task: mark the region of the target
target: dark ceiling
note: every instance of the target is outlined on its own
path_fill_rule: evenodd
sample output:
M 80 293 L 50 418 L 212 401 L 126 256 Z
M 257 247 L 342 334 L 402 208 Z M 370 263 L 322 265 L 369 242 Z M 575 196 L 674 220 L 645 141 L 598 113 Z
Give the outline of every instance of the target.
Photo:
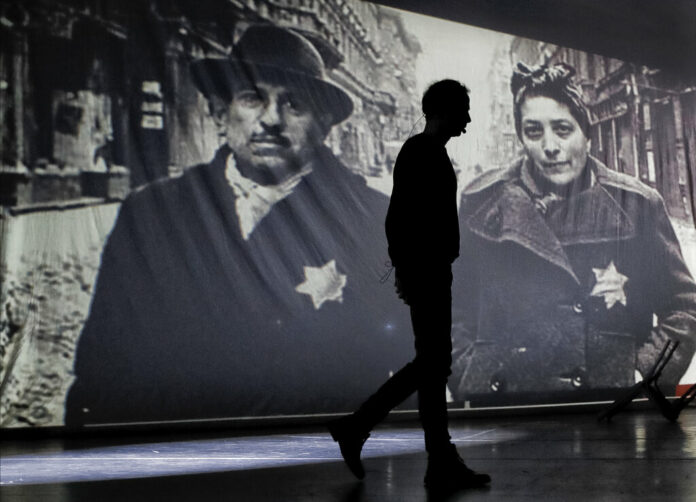
M 687 76 L 696 76 L 696 0 L 378 0 L 374 3 L 473 25 L 614 57 L 624 60 L 672 71 Z

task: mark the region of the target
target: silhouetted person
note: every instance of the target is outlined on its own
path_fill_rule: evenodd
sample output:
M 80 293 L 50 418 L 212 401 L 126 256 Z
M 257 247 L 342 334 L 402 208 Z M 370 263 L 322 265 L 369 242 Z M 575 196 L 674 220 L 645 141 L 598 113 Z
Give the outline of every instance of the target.
M 487 474 L 478 474 L 466 467 L 450 440 L 446 399 L 446 382 L 450 374 L 452 344 L 451 339 L 451 264 L 459 255 L 459 233 L 457 207 L 457 179 L 445 147 L 448 140 L 463 133 L 470 120 L 468 89 L 455 80 L 443 80 L 430 86 L 423 96 L 422 107 L 426 120 L 425 131 L 407 140 L 398 155 L 394 169 L 394 186 L 386 220 L 386 230 L 390 257 L 395 268 L 397 294 L 409 305 L 415 340 L 416 357 L 395 374 L 354 413 L 328 424 L 332 437 L 339 443 L 343 457 L 353 474 L 362 479 L 365 474 L 360 458 L 361 449 L 371 430 L 396 406 L 417 390 L 419 415 L 424 430 L 426 449 L 429 455 L 425 484 L 430 489 L 447 490 L 486 485 L 491 479 Z

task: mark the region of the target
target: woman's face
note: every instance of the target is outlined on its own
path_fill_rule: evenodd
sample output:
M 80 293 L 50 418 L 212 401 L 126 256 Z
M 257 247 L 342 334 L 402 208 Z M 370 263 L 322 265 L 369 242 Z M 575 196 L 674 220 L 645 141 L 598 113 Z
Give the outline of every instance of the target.
M 576 119 L 572 115 L 568 106 L 551 98 L 543 96 L 534 96 L 524 100 L 520 108 L 522 140 L 528 156 L 532 159 L 535 170 L 543 178 L 554 185 L 561 186 L 566 185 L 576 179 L 582 172 L 587 160 L 589 142 Z

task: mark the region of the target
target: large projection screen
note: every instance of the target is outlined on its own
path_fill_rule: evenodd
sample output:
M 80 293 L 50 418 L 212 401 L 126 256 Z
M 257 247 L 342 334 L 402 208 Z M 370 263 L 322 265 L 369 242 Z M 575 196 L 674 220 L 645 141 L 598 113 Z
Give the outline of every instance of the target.
M 681 343 L 662 380 L 666 393 L 677 394 L 696 380 L 696 287 L 692 278 L 696 268 L 696 83 L 669 71 L 354 0 L 30 1 L 0 3 L 0 260 L 0 428 L 184 422 L 339 413 L 351 411 L 414 355 L 408 308 L 395 295 L 384 231 L 394 161 L 404 140 L 423 129 L 419 98 L 430 83 L 445 78 L 459 79 L 470 89 L 472 122 L 466 135 L 447 143 L 461 193 L 462 254 L 454 266 L 453 307 L 454 360 L 447 396 L 451 408 L 590 402 L 611 399 L 640 379 L 669 338 Z M 588 136 L 591 160 L 607 200 L 572 220 L 585 237 L 572 242 L 538 221 L 569 262 L 562 266 L 533 250 L 529 219 L 518 209 L 479 200 L 523 166 L 528 153 L 516 132 L 510 76 L 519 61 L 530 67 L 563 63 L 573 67 L 591 118 Z M 569 276 L 575 278 L 576 302 L 552 306 Z M 514 233 L 483 238 L 491 219 Z M 600 215 L 607 226 L 601 229 L 586 214 Z

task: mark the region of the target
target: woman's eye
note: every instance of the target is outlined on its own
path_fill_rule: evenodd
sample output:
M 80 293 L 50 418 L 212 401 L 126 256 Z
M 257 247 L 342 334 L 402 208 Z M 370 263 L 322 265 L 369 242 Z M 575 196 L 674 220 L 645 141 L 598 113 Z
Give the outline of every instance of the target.
M 533 140 L 539 139 L 541 138 L 543 134 L 543 129 L 540 127 L 534 126 L 530 126 L 523 129 L 525 137 L 526 137 Z
M 573 127 L 569 125 L 558 125 L 554 127 L 554 129 L 555 133 L 562 137 L 566 137 L 572 133 L 573 131 Z

